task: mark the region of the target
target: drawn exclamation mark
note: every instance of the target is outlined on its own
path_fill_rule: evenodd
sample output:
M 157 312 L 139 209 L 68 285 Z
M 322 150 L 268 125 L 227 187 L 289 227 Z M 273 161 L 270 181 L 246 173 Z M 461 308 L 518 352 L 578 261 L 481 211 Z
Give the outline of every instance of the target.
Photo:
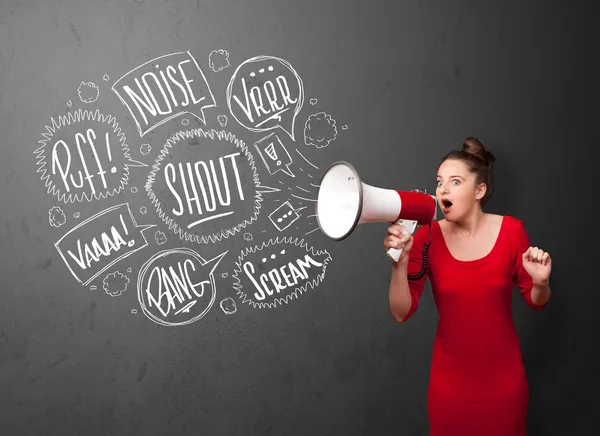
M 128 230 L 123 218 L 122 214 L 120 214 L 119 217 L 126 236 L 128 235 Z M 136 241 L 133 239 L 128 242 L 128 247 L 132 247 Z
M 112 162 L 112 157 L 109 139 L 109 132 L 106 132 L 105 138 L 106 148 L 107 146 L 107 151 L 109 162 Z M 117 169 L 114 165 L 111 169 L 111 173 L 114 174 L 117 172 Z

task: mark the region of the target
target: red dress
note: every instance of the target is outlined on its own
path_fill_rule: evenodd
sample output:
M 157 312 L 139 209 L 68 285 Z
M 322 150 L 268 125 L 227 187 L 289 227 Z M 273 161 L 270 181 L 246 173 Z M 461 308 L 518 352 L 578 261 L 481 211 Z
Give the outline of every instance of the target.
M 542 310 L 545 306 L 536 306 L 531 299 L 532 279 L 522 266 L 522 255 L 530 245 L 523 221 L 504 215 L 498 237 L 490 253 L 479 259 L 471 261 L 459 261 L 451 255 L 437 221 L 432 222 L 427 272 L 420 280 L 408 280 L 413 304 L 403 323 L 414 313 L 424 288 L 425 280 L 429 278 L 439 318 L 433 349 L 428 394 L 428 410 L 430 425 L 430 436 L 525 436 L 529 393 L 518 337 L 512 320 L 512 297 L 515 285 L 527 304 L 535 310 Z M 422 226 L 415 232 L 413 246 L 409 255 L 408 272 L 413 275 L 421 270 L 423 242 L 429 242 L 429 226 Z

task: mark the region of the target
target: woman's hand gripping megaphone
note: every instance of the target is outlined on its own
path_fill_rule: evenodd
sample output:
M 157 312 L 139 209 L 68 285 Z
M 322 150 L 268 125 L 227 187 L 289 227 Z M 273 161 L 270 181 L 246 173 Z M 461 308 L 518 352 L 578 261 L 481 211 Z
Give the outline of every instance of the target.
M 413 234 L 417 226 L 417 221 L 401 220 L 388 226 L 386 238 L 384 240 L 384 247 L 389 258 L 398 263 L 407 263 L 409 255 L 413 242 Z

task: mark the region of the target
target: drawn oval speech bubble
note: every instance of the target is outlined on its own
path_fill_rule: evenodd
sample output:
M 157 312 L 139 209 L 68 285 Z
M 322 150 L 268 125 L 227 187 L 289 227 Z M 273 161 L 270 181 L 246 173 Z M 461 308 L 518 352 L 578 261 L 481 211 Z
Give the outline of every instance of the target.
M 227 104 L 232 115 L 239 123 L 250 131 L 259 132 L 271 130 L 280 127 L 294 140 L 294 129 L 295 119 L 302 107 L 304 100 L 304 90 L 301 78 L 287 61 L 271 56 L 257 56 L 243 62 L 234 72 L 227 88 L 226 96 Z
M 200 243 L 214 243 L 235 234 L 256 220 L 261 208 L 262 194 L 280 190 L 261 186 L 254 159 L 244 142 L 230 133 L 223 131 L 195 129 L 180 132 L 169 138 L 159 154 L 146 181 L 145 188 L 149 197 L 159 216 L 175 234 L 184 240 Z
M 232 276 L 234 280 L 233 286 L 243 303 L 247 303 L 256 308 L 271 308 L 288 303 L 293 299 L 298 298 L 310 288 L 314 289 L 321 283 L 325 275 L 327 265 L 331 261 L 331 257 L 326 250 L 316 250 L 308 246 L 304 240 L 290 237 L 273 239 L 262 244 L 244 249 L 239 256 Z
M 131 159 L 124 134 L 113 116 L 100 114 L 99 110 L 93 111 L 80 109 L 66 115 L 53 118 L 42 135 L 44 139 L 37 141 L 42 145 L 33 152 L 37 159 L 38 170 L 48 192 L 57 197 L 58 200 L 66 203 L 111 197 L 120 192 L 129 181 L 129 167 L 143 167 L 147 165 Z
M 187 325 L 200 320 L 212 307 L 216 298 L 216 288 L 214 276 L 214 272 L 220 262 L 227 252 L 221 254 L 213 259 L 206 261 L 196 252 L 187 248 L 165 250 L 157 253 L 148 260 L 141 268 L 138 275 L 137 289 L 139 302 L 144 314 L 151 320 L 160 325 L 169 326 Z

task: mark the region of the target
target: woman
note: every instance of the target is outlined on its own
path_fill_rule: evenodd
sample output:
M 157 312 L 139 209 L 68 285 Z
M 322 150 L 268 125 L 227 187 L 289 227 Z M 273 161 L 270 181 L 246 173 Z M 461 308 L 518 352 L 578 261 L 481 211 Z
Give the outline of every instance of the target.
M 531 246 L 523 222 L 513 217 L 486 213 L 481 210 L 493 193 L 493 163 L 495 159 L 476 138 L 470 137 L 464 141 L 462 150 L 447 153 L 438 170 L 436 196 L 445 219 L 420 227 L 412 237 L 396 224 L 389 226 L 383 248 L 403 248 L 399 260 L 393 264 L 389 293 L 391 313 L 398 322 L 403 323 L 416 311 L 427 277 L 430 281 L 439 317 L 438 326 L 433 348 L 428 395 L 428 410 L 431 436 L 525 436 L 529 392 L 519 342 L 512 318 L 512 295 L 515 283 L 527 304 L 535 310 L 544 309 L 550 297 L 549 279 L 552 260 L 547 252 Z M 424 243 L 429 243 L 426 274 L 416 278 L 422 266 Z

